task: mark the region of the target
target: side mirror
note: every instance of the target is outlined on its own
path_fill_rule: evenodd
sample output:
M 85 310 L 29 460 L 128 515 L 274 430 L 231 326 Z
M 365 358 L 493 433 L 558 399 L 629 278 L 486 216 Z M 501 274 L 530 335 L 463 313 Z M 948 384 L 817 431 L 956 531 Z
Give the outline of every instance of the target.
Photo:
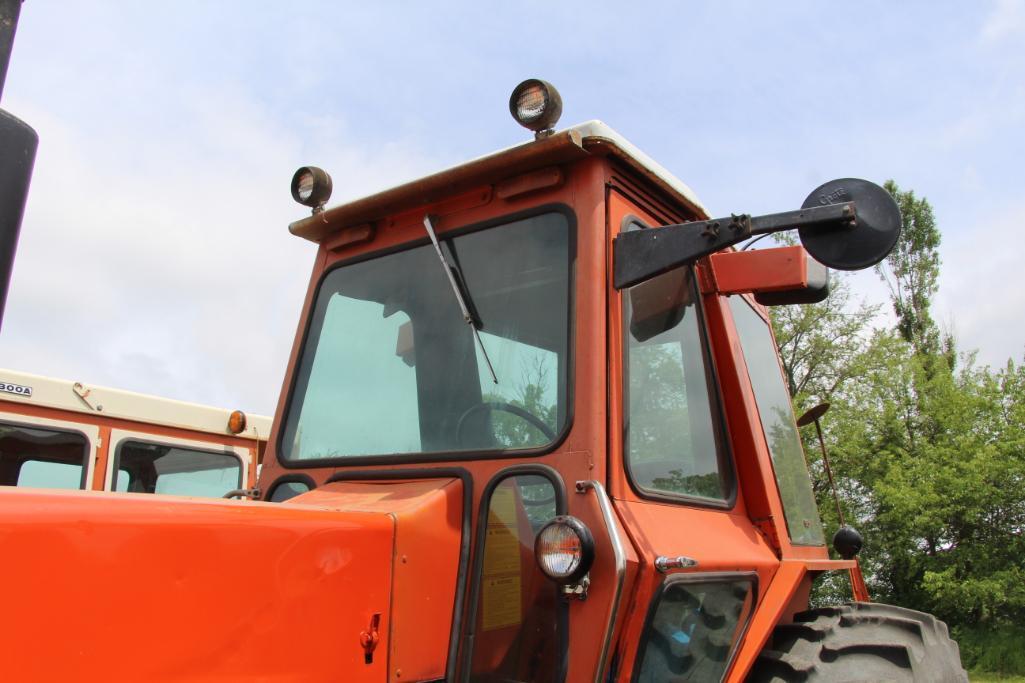
M 740 215 L 622 233 L 615 238 L 613 284 L 618 289 L 633 286 L 674 268 L 687 264 L 758 235 L 798 229 L 803 246 L 820 264 L 840 270 L 858 270 L 876 264 L 886 257 L 895 245 L 900 234 L 901 220 L 898 205 L 884 188 L 868 181 L 848 178 L 835 180 L 817 187 L 806 199 L 801 210 L 755 217 Z
M 724 295 L 752 293 L 759 304 L 770 306 L 818 303 L 829 295 L 829 269 L 811 257 L 805 249 L 799 246 L 793 246 L 747 251 L 737 251 L 712 254 L 709 258 L 711 280 L 715 291 Z

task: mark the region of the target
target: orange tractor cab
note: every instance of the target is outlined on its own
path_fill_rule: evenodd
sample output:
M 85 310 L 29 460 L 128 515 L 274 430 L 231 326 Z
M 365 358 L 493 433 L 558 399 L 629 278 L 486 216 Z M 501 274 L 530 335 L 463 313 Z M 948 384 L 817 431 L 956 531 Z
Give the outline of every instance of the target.
M 314 212 L 289 226 L 292 233 L 319 245 L 258 486 L 267 502 L 88 495 L 78 492 L 0 491 L 0 534 L 5 552 L 4 670 L 10 680 L 520 681 L 967 680 L 944 625 L 918 612 L 868 603 L 854 555 L 861 540 L 848 531 L 839 546 L 845 558 L 831 560 L 765 306 L 820 300 L 826 293 L 826 267 L 857 269 L 881 260 L 897 240 L 900 214 L 886 192 L 863 180 L 836 180 L 812 192 L 801 209 L 768 216 L 731 215 L 712 220 L 692 190 L 610 128 L 596 121 L 555 132 L 561 100 L 550 84 L 532 79 L 514 90 L 509 109 L 536 139 L 362 199 L 326 209 L 331 177 L 318 168 L 297 171 L 292 196 Z M 850 571 L 858 603 L 809 611 L 810 588 L 817 574 Z M 758 235 L 799 228 L 804 246 L 743 251 L 741 245 Z

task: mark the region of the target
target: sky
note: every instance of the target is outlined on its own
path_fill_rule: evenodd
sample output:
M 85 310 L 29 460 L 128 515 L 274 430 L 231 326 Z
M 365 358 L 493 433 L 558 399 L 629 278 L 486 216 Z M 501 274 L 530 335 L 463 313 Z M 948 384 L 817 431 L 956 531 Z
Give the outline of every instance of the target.
M 777 212 L 797 208 L 816 185 L 836 177 L 891 178 L 932 202 L 942 235 L 942 272 L 933 314 L 981 364 L 1001 365 L 1025 353 L 1025 242 L 1018 235 L 1025 210 L 1025 0 L 990 0 L 971 3 L 869 2 L 843 6 L 814 2 L 587 2 L 199 2 L 147 3 L 92 0 L 29 0 L 24 4 L 1 106 L 34 126 L 41 139 L 0 338 L 0 367 L 268 414 L 275 409 L 315 254 L 315 245 L 288 234 L 287 225 L 307 212 L 291 200 L 288 184 L 296 167 L 315 163 L 334 176 L 334 205 L 529 139 L 507 114 L 508 93 L 525 77 L 553 81 L 565 100 L 561 126 L 601 118 L 692 187 L 713 214 Z M 886 302 L 886 288 L 870 273 L 856 276 L 856 287 L 869 301 Z

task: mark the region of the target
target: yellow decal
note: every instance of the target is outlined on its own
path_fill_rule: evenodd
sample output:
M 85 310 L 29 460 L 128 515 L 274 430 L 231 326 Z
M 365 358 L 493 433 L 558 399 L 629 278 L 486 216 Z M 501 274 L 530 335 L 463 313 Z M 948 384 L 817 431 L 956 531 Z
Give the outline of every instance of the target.
M 521 612 L 521 583 L 519 575 L 504 577 L 484 578 L 482 628 L 486 631 L 520 624 L 522 619 Z
M 496 489 L 492 494 L 485 537 L 483 572 L 482 625 L 483 630 L 491 630 L 520 624 L 522 620 L 521 609 L 521 551 L 518 535 L 517 512 L 515 484 L 511 480 Z

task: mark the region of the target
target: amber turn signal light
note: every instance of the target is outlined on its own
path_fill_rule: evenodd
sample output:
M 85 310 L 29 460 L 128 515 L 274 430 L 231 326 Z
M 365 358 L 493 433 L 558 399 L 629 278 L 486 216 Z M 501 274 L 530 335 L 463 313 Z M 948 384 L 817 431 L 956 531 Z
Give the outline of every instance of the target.
M 233 434 L 240 434 L 246 429 L 247 421 L 245 413 L 240 410 L 235 410 L 229 415 L 228 424 L 228 430 Z

